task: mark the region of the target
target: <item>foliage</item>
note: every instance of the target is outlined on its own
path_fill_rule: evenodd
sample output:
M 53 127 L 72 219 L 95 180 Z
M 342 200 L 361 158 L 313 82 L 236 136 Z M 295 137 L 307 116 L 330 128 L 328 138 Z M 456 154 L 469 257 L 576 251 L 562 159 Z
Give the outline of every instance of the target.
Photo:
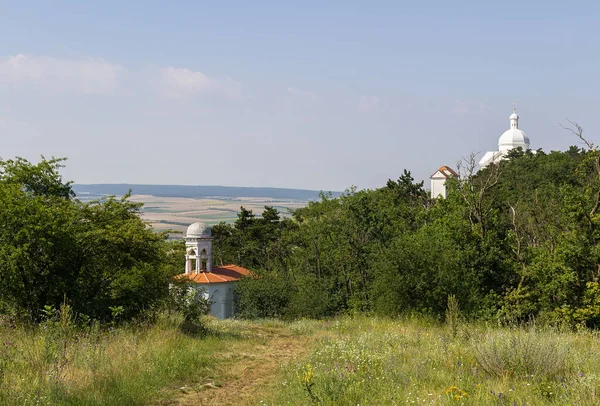
M 63 159 L 40 160 L 36 165 L 18 157 L 16 160 L 0 161 L 0 276 L 3 282 L 0 288 L 0 299 L 5 311 L 36 321 L 41 319 L 43 306 L 58 308 L 66 296 L 74 312 L 101 319 L 111 319 L 111 307 L 122 307 L 121 318 L 131 318 L 151 306 L 166 295 L 170 271 L 167 266 L 168 248 L 164 235 L 154 233 L 139 217 L 140 204 L 128 201 L 128 196 L 118 199 L 110 197 L 85 204 L 76 199 L 69 182 L 63 182 L 59 173 Z
M 240 317 L 318 318 L 365 312 L 381 315 L 423 314 L 442 320 L 446 313 L 448 296 L 457 299 L 464 319 L 484 319 L 512 325 L 532 320 L 575 327 L 600 327 L 600 287 L 600 152 L 587 141 L 588 150 L 575 147 L 563 152 L 510 150 L 507 159 L 476 172 L 474 155 L 459 167 L 462 176 L 447 181 L 448 196 L 444 199 L 431 199 L 422 182 L 415 182 L 409 170 L 375 190 L 349 189 L 339 197 L 322 193 L 319 200 L 293 212 L 291 218 L 283 218 L 275 207 L 266 206 L 260 215 L 242 207 L 234 224 L 222 223 L 213 227 L 213 263 L 220 265 L 234 263 L 252 270 L 253 276 L 238 283 L 236 299 Z M 183 244 L 166 242 L 164 235 L 154 233 L 139 217 L 140 205 L 124 199 L 106 198 L 85 204 L 75 198 L 70 183 L 62 181 L 59 172 L 63 160 L 43 160 L 35 165 L 20 158 L 0 163 L 0 311 L 41 320 L 44 306 L 59 307 L 65 296 L 76 314 L 107 320 L 126 320 L 155 307 L 168 295 L 168 279 L 181 265 Z
M 183 332 L 190 334 L 200 334 L 205 332 L 205 327 L 202 322 L 202 317 L 210 312 L 211 301 L 210 300 L 198 286 L 192 283 L 178 280 L 173 280 L 170 285 L 169 290 L 169 294 L 161 308 L 175 314 L 179 314 L 183 316 L 183 320 L 180 327 Z
M 235 298 L 237 298 L 235 305 L 239 317 L 249 319 L 277 317 L 283 316 L 285 310 L 288 305 L 290 297 L 290 286 L 287 281 L 275 274 L 268 273 L 263 276 L 243 278 L 237 285 Z
M 348 189 L 340 198 L 322 193 L 321 199 L 293 212 L 292 219 L 281 220 L 272 208 L 267 207 L 261 217 L 242 208 L 235 224 L 215 227 L 216 261 L 240 263 L 260 274 L 259 280 L 245 283 L 239 290 L 240 309 L 249 308 L 244 317 L 272 315 L 294 318 L 305 317 L 324 317 L 347 312 L 374 312 L 381 315 L 426 314 L 443 319 L 448 295 L 455 297 L 465 318 L 485 318 L 511 324 L 537 319 L 544 322 L 595 327 L 599 325 L 597 284 L 600 268 L 600 153 L 588 143 L 589 150 L 572 147 L 564 152 L 511 150 L 505 160 L 477 172 L 473 155 L 460 165 L 461 177 L 447 181 L 447 199 L 430 199 L 421 182 L 416 182 L 406 169 L 397 181 L 389 180 L 384 187 L 373 190 Z

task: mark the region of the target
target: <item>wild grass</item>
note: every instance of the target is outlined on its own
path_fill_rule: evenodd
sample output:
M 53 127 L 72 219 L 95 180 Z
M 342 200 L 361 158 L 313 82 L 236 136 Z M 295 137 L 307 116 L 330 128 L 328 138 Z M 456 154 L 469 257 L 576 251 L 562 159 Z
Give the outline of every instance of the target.
M 162 315 L 153 325 L 133 324 L 113 328 L 94 325 L 85 328 L 75 327 L 66 316 L 33 328 L 15 327 L 0 323 L 0 405 L 140 405 L 169 403 L 182 386 L 193 390 L 208 382 L 220 384 L 233 377 L 222 372 L 230 370 L 241 376 L 251 360 L 254 368 L 262 368 L 256 360 L 265 355 L 252 353 L 262 347 L 268 359 L 272 352 L 285 353 L 284 345 L 292 345 L 303 354 L 308 347 L 308 355 L 283 364 L 278 374 L 271 368 L 265 385 L 255 392 L 260 396 L 253 404 L 284 405 L 392 405 L 397 404 L 470 405 L 600 405 L 600 334 L 592 331 L 569 331 L 532 325 L 512 328 L 466 323 L 453 309 L 446 325 L 427 318 L 383 319 L 365 316 L 345 317 L 323 321 L 303 320 L 288 322 L 272 319 L 254 321 L 205 319 L 206 333 L 197 336 L 181 333 L 181 317 Z M 272 347 L 276 341 L 282 348 Z
M 275 405 L 320 404 L 329 405 L 392 405 L 396 404 L 473 405 L 600 405 L 600 336 L 595 332 L 586 331 L 574 332 L 531 326 L 517 328 L 495 327 L 460 322 L 454 317 L 446 325 L 416 318 L 397 320 L 362 317 L 337 319 L 328 324 L 326 335 L 315 345 L 307 359 L 283 367 L 278 392 L 264 399 L 264 404 Z
M 217 360 L 214 354 L 226 347 L 228 343 L 239 338 L 232 334 L 209 333 L 201 337 L 186 335 L 179 328 L 182 321 L 180 317 L 163 315 L 152 325 L 134 325 L 109 328 L 92 325 L 86 328 L 76 327 L 63 320 L 48 322 L 34 328 L 0 326 L 0 405 L 140 405 L 160 402 L 169 398 L 178 387 L 191 383 L 202 383 L 211 377 Z

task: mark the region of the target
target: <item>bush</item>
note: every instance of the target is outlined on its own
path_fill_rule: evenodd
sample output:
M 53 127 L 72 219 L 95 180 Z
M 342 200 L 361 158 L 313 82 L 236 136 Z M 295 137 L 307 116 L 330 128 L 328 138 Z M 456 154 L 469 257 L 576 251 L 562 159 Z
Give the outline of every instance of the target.
M 170 286 L 169 295 L 165 303 L 165 307 L 167 311 L 178 313 L 182 315 L 183 319 L 180 325 L 180 329 L 184 332 L 190 334 L 197 334 L 204 333 L 206 329 L 202 321 L 202 317 L 210 312 L 211 302 L 209 298 L 205 297 L 204 292 L 195 285 L 191 283 L 181 282 L 175 282 Z
M 290 300 L 291 293 L 290 284 L 286 279 L 277 274 L 267 273 L 257 278 L 255 277 L 246 277 L 239 281 L 236 287 L 236 306 L 238 317 L 247 319 L 260 318 L 280 317 L 283 316 Z
M 566 375 L 570 370 L 568 362 L 569 352 L 567 345 L 561 342 L 560 338 L 551 332 L 539 333 L 532 331 L 510 330 L 499 330 L 490 332 L 484 341 L 474 346 L 477 365 L 489 375 L 500 377 L 504 376 L 519 377 L 531 376 L 552 378 L 558 375 Z
M 334 286 L 327 286 L 332 284 L 331 281 L 327 281 L 321 280 L 311 275 L 306 275 L 300 279 L 299 277 L 284 313 L 287 319 L 299 319 L 304 318 L 319 319 L 325 317 L 333 316 L 336 312 L 340 310 L 340 298 L 341 292 Z

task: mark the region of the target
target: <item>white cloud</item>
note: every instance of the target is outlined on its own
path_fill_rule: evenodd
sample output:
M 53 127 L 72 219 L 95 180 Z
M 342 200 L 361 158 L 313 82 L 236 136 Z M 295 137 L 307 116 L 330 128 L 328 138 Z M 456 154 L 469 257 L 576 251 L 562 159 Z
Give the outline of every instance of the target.
M 362 95 L 359 100 L 358 109 L 361 111 L 365 112 L 379 110 L 380 106 L 380 98 L 376 96 L 368 96 Z
M 292 87 L 288 87 L 287 90 L 291 95 L 299 97 L 314 97 L 316 96 L 316 92 L 311 90 L 304 90 L 297 88 Z
M 228 77 L 222 78 L 218 78 L 210 77 L 199 71 L 194 71 L 184 68 L 167 67 L 160 70 L 158 83 L 160 87 L 168 96 L 178 98 L 203 93 L 214 93 L 222 95 L 229 99 L 235 100 L 241 98 L 242 91 L 239 83 Z
M 121 66 L 98 58 L 72 59 L 57 58 L 44 56 L 28 56 L 20 54 L 0 60 L 0 81 L 16 86 L 30 86 L 48 88 L 54 91 L 66 91 L 90 94 L 114 94 L 119 86 L 119 76 L 126 70 Z

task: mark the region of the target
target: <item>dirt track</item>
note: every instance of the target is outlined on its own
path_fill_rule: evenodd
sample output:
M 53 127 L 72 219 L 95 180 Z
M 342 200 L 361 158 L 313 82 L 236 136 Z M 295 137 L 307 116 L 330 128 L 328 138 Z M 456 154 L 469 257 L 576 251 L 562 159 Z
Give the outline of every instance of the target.
M 260 404 L 261 396 L 271 392 L 279 382 L 277 378 L 280 365 L 295 359 L 305 356 L 314 337 L 293 335 L 283 328 L 264 328 L 257 332 L 257 337 L 239 341 L 232 345 L 222 356 L 222 361 L 217 369 L 215 380 L 209 380 L 192 388 L 182 388 L 182 395 L 172 404 L 181 405 L 253 405 Z

